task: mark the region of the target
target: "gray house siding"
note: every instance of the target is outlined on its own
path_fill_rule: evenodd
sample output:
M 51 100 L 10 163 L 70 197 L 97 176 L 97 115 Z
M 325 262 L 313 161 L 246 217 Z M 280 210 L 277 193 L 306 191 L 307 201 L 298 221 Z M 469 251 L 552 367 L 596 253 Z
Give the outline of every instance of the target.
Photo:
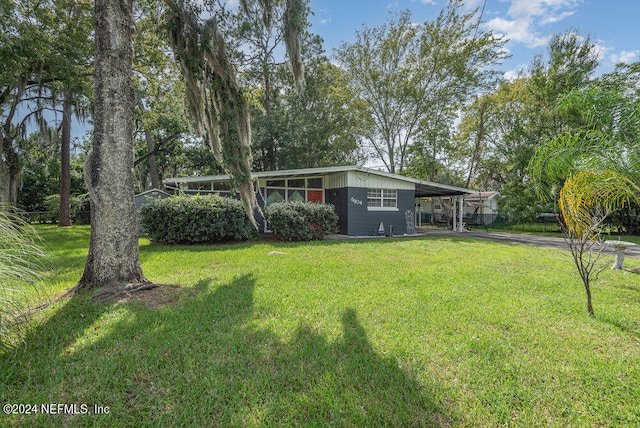
M 142 226 L 139 220 L 141 207 L 147 203 L 150 198 L 159 198 L 163 199 L 167 198 L 171 195 L 161 190 L 153 189 L 136 195 L 135 194 L 136 216 L 138 234 L 141 235 L 143 234 Z
M 398 211 L 376 211 L 367 209 L 367 188 L 348 188 L 348 195 L 347 202 L 348 208 L 347 235 L 354 236 L 372 236 L 378 229 L 381 221 L 383 222 L 386 236 L 390 234 L 392 225 L 394 235 L 401 235 L 406 233 L 406 226 L 405 213 L 408 209 L 413 213 L 415 201 L 414 200 L 415 192 L 411 190 L 397 190 L 398 197 L 397 201 L 398 207 Z
M 338 217 L 338 226 L 340 234 L 348 235 L 348 221 L 349 216 L 348 205 L 348 188 L 340 188 L 336 189 L 329 189 L 325 190 L 325 202 L 334 205 L 336 213 Z

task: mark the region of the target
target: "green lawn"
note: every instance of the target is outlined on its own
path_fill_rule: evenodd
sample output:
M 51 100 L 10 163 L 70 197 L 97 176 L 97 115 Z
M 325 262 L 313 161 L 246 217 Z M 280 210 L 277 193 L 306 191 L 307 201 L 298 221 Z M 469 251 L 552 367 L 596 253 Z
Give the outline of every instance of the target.
M 218 246 L 166 247 L 140 240 L 143 271 L 154 282 L 183 286 L 172 303 L 155 307 L 139 302 L 95 306 L 87 292 L 53 305 L 39 314 L 23 346 L 0 357 L 0 403 L 50 403 L 81 404 L 109 406 L 108 415 L 0 415 L 0 425 L 47 426 L 330 426 L 640 426 L 640 274 L 606 270 L 593 287 L 595 318 L 587 316 L 584 292 L 567 252 L 452 237 L 285 244 L 266 242 Z M 60 229 L 48 226 L 38 228 L 51 254 L 43 286 L 53 296 L 74 285 L 81 275 L 88 245 L 88 228 Z M 626 259 L 625 267 L 640 268 L 640 259 Z M 287 253 L 268 256 L 271 251 Z

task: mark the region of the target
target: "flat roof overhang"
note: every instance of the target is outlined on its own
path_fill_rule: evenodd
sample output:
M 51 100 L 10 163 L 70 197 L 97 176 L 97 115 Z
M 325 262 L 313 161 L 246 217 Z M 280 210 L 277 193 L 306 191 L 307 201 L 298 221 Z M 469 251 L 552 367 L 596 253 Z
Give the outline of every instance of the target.
M 436 183 L 425 182 L 416 183 L 415 192 L 415 198 L 434 197 L 459 196 L 474 193 L 474 191 L 467 189 L 443 185 Z
M 426 181 L 416 179 L 382 171 L 352 165 L 350 166 L 344 166 L 313 168 L 286 170 L 253 172 L 253 178 L 270 178 L 303 177 L 338 174 L 342 172 L 355 171 L 382 176 L 402 181 L 414 183 L 415 187 L 415 198 L 430 197 L 435 197 L 456 196 L 472 194 L 478 192 L 473 190 Z M 190 183 L 212 181 L 225 181 L 231 179 L 227 173 L 222 175 L 170 178 L 164 179 L 164 183 L 171 184 Z

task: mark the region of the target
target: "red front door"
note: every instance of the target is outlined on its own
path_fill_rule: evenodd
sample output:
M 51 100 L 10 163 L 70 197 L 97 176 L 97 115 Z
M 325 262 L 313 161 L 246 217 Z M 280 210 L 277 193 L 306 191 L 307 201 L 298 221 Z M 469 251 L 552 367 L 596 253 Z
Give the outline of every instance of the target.
M 307 202 L 316 202 L 323 203 L 324 201 L 324 191 L 322 190 L 307 190 Z

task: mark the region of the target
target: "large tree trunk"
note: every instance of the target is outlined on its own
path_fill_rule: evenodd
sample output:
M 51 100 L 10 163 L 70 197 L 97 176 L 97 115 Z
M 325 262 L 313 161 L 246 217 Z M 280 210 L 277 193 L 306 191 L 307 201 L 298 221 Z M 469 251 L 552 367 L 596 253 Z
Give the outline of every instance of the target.
M 482 143 L 484 136 L 484 117 L 487 106 L 487 104 L 483 102 L 480 108 L 480 113 L 478 129 L 476 135 L 476 139 L 472 156 L 470 163 L 470 167 L 465 185 L 465 188 L 469 188 L 471 179 L 472 179 L 475 165 L 480 151 L 480 147 Z
M 267 46 L 263 46 L 263 61 L 262 65 L 264 89 L 265 89 L 264 100 L 263 106 L 265 110 L 265 115 L 270 118 L 272 114 L 272 101 L 271 97 L 272 90 L 271 77 L 269 67 L 269 55 Z M 278 169 L 277 161 L 276 138 L 274 134 L 273 123 L 271 122 L 267 122 L 270 123 L 270 128 L 268 132 L 268 143 L 266 149 L 267 152 L 265 157 L 266 161 L 266 171 L 274 171 Z
M 13 141 L 9 140 L 10 135 L 2 140 L 2 147 L 0 147 L 0 209 L 15 208 L 17 204 L 17 194 L 20 182 L 21 167 L 18 156 L 13 146 Z
M 60 191 L 60 200 L 58 226 L 63 227 L 72 225 L 71 219 L 70 186 L 71 188 L 70 168 L 71 122 L 72 107 L 71 92 L 66 90 L 63 106 L 63 112 L 61 128 L 61 150 L 60 148 L 61 160 Z
M 10 178 L 9 167 L 8 163 L 4 159 L 4 144 L 0 144 L 0 210 L 4 210 L 10 202 Z
M 85 178 L 91 199 L 91 232 L 89 254 L 83 275 L 78 284 L 78 288 L 101 287 L 123 292 L 127 283 L 148 283 L 141 270 L 139 259 L 135 205 L 134 201 L 133 140 L 134 92 L 132 78 L 132 35 L 133 29 L 132 0 L 95 0 L 95 87 L 94 144 L 85 164 Z

